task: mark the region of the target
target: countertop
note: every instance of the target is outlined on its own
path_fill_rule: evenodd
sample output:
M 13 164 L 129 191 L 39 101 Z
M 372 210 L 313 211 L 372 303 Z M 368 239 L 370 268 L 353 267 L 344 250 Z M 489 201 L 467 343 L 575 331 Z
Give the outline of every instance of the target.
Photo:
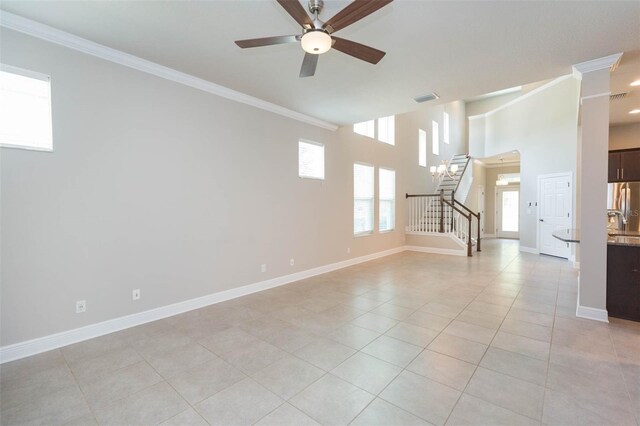
M 552 232 L 552 236 L 564 242 L 571 243 L 580 243 L 580 229 L 562 229 Z
M 609 230 L 607 245 L 630 246 L 635 246 L 640 247 L 640 232 Z M 580 243 L 580 229 L 562 229 L 553 232 L 552 236 L 564 242 L 571 243 Z
M 627 246 L 631 246 L 640 247 L 640 232 L 622 231 L 616 231 L 608 233 L 608 238 L 607 243 L 610 245 Z

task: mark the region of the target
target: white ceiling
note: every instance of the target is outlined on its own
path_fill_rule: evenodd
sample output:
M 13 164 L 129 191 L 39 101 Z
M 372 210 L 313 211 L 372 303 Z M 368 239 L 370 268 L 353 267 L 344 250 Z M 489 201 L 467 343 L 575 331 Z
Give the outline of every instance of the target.
M 640 109 L 640 86 L 629 86 L 632 82 L 640 80 L 640 50 L 625 52 L 617 69 L 611 75 L 611 93 L 614 94 L 625 92 L 629 92 L 627 96 L 620 100 L 612 100 L 610 103 L 610 125 L 617 125 L 640 122 L 640 114 L 629 114 L 629 110 Z
M 298 75 L 303 55 L 301 48 L 296 44 L 241 50 L 232 42 L 238 39 L 298 33 L 300 29 L 290 16 L 273 0 L 157 1 L 20 1 L 2 0 L 0 8 L 91 40 L 330 122 L 344 124 L 416 109 L 413 97 L 433 91 L 440 95 L 440 103 L 474 96 L 570 73 L 573 64 L 640 47 L 640 2 L 579 2 L 507 1 L 477 2 L 398 0 L 337 34 L 385 51 L 387 56 L 376 66 L 355 59 L 334 50 L 322 55 L 315 77 L 300 79 Z M 327 19 L 349 3 L 345 0 L 328 0 L 322 18 Z

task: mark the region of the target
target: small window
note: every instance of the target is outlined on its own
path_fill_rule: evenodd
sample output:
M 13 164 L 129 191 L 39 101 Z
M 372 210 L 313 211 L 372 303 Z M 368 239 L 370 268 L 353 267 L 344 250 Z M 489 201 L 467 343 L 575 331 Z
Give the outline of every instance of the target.
M 0 146 L 7 147 L 46 151 L 52 151 L 52 132 L 51 111 L 50 80 L 49 76 L 8 66 L 0 65 Z
M 375 124 L 374 120 L 353 124 L 353 131 L 358 134 L 372 138 L 374 138 Z
M 374 166 L 356 163 L 354 165 L 354 235 L 369 234 L 373 232 L 374 214 Z
M 319 143 L 300 140 L 299 143 L 299 177 L 306 178 L 319 179 L 324 180 L 325 175 L 324 160 L 324 145 Z
M 378 119 L 378 140 L 391 145 L 395 145 L 395 116 L 389 116 L 387 117 L 383 117 Z
M 418 164 L 423 167 L 427 167 L 427 134 L 425 130 L 419 129 L 418 134 L 419 132 L 419 144 L 418 155 L 419 159 Z
M 443 119 L 443 140 L 445 144 L 449 144 L 450 142 L 450 131 L 449 114 L 446 112 L 444 112 Z
M 382 232 L 394 230 L 395 225 L 395 171 L 390 169 L 380 168 L 379 171 L 379 231 Z
M 438 124 L 436 121 L 432 121 L 432 151 L 434 155 L 439 155 L 439 129 Z

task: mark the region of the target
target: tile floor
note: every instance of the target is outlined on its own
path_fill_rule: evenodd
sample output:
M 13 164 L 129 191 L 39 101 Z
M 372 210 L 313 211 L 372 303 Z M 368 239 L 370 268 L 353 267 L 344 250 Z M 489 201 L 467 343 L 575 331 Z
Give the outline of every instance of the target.
M 613 320 L 609 325 L 575 318 L 577 274 L 566 261 L 518 252 L 517 242 L 486 240 L 484 251 L 471 259 L 407 252 L 348 268 L 6 364 L 1 366 L 0 420 L 1 424 L 222 425 L 426 425 L 507 425 L 530 424 L 561 425 L 637 425 L 640 414 L 640 323 Z

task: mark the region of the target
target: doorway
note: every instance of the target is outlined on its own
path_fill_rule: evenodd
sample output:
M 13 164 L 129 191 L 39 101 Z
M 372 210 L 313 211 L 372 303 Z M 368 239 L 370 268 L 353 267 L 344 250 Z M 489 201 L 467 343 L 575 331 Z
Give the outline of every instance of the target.
M 538 211 L 538 231 L 539 253 L 569 259 L 571 252 L 569 244 L 561 241 L 552 236 L 552 233 L 557 230 L 571 228 L 573 214 L 572 195 L 572 173 L 563 173 L 559 174 L 543 175 L 538 177 L 538 198 L 539 202 Z
M 496 218 L 497 238 L 519 239 L 519 213 L 520 191 L 519 186 L 510 186 L 496 188 Z

